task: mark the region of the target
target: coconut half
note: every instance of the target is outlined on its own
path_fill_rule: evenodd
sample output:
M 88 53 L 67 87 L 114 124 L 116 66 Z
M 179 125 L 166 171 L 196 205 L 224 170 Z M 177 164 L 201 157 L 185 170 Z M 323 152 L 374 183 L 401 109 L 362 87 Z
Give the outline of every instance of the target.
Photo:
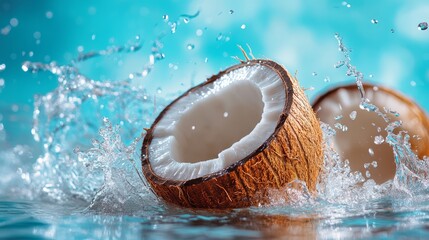
M 228 208 L 245 207 L 269 202 L 267 191 L 272 188 L 280 188 L 292 181 L 298 179 L 306 182 L 310 190 L 314 190 L 323 159 L 322 152 L 322 136 L 320 126 L 302 90 L 295 79 L 279 64 L 268 60 L 252 60 L 229 68 L 210 78 L 205 82 L 189 90 L 175 100 L 163 110 L 147 132 L 142 148 L 142 166 L 144 174 L 156 194 L 168 202 L 187 207 L 208 208 Z
M 360 171 L 365 177 L 367 170 L 371 177 L 376 183 L 381 184 L 391 179 L 395 176 L 396 168 L 393 151 L 392 147 L 385 141 L 387 134 L 385 130 L 387 124 L 383 119 L 375 113 L 360 109 L 359 105 L 361 101 L 360 94 L 355 84 L 335 88 L 327 92 L 320 97 L 313 103 L 313 107 L 318 117 L 321 121 L 333 126 L 338 123 L 348 128 L 345 132 L 341 128 L 336 130 L 336 135 L 334 138 L 334 149 L 345 159 L 349 159 L 351 171 Z M 406 130 L 410 136 L 411 149 L 421 158 L 424 156 L 429 156 L 429 122 L 424 111 L 418 105 L 408 98 L 391 89 L 379 86 L 375 86 L 370 84 L 364 84 L 364 88 L 367 98 L 383 112 L 383 109 L 395 111 L 400 114 L 397 118 L 392 114 L 388 115 L 392 121 L 400 120 L 404 124 L 395 131 Z M 373 160 L 377 162 L 376 167 L 372 164 Z

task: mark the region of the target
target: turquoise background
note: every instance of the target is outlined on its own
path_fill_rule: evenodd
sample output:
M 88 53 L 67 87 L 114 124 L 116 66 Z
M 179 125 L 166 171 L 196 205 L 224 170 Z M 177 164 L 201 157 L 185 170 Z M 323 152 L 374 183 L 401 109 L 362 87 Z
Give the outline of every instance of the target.
M 45 94 L 57 87 L 57 79 L 50 73 L 32 73 L 22 71 L 21 66 L 24 61 L 31 61 L 48 63 L 54 61 L 61 65 L 68 64 L 79 55 L 79 49 L 85 52 L 105 49 L 112 45 L 121 46 L 135 42 L 136 35 L 141 37 L 142 49 L 137 52 L 96 58 L 77 65 L 82 73 L 97 80 L 119 80 L 127 78 L 129 73 L 142 71 L 148 63 L 153 42 L 159 38 L 165 58 L 155 64 L 152 72 L 147 77 L 134 80 L 136 84 L 141 84 L 151 91 L 160 88 L 166 96 L 174 96 L 221 70 L 238 62 L 232 56 L 242 57 L 237 45 L 250 45 L 256 57 L 273 59 L 286 66 L 291 72 L 295 72 L 311 99 L 339 82 L 354 80 L 346 75 L 346 68 L 335 69 L 334 64 L 343 59 L 333 34 L 339 33 L 352 51 L 352 63 L 364 74 L 366 80 L 397 89 L 417 102 L 428 111 L 429 105 L 426 90 L 429 84 L 429 30 L 421 31 L 416 27 L 420 22 L 429 21 L 429 1 L 372 1 L 368 0 L 334 1 L 330 0 L 316 1 L 230 1 L 226 0 L 206 1 L 94 1 L 45 1 L 1 0 L 0 8 L 0 64 L 7 66 L 0 74 L 0 78 L 4 80 L 4 86 L 0 87 L 1 119 L 11 144 L 31 142 L 30 129 L 34 94 Z M 199 13 L 186 24 L 181 14 L 193 15 Z M 176 21 L 178 25 L 175 33 L 171 32 L 169 24 Z M 168 22 L 163 19 L 163 15 L 169 15 Z M 5 34 L 4 27 L 11 29 Z M 372 23 L 372 19 L 376 19 L 378 24 Z M 189 44 L 194 45 L 193 49 L 188 48 Z

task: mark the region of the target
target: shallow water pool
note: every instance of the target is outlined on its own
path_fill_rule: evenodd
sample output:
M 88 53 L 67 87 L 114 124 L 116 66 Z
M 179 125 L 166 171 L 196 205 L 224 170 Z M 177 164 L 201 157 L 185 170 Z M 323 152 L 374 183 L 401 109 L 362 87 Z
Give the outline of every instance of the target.
M 429 21 L 429 4 L 425 1 L 339 1 L 279 1 L 250 3 L 225 1 L 123 1 L 119 2 L 83 1 L 31 3 L 21 0 L 2 0 L 0 4 L 0 146 L 0 238 L 69 239 L 190 239 L 274 239 L 297 238 L 344 239 L 369 238 L 380 239 L 429 238 L 428 160 L 418 160 L 409 149 L 406 136 L 398 134 L 392 135 L 389 141 L 396 156 L 397 171 L 394 179 L 378 186 L 369 176 L 351 171 L 346 161 L 329 147 L 335 127 L 322 124 L 326 142 L 324 170 L 319 181 L 316 195 L 309 194 L 302 182 L 296 181 L 282 189 L 271 191 L 271 205 L 224 211 L 213 211 L 184 209 L 166 204 L 153 195 L 141 173 L 139 152 L 144 131 L 167 104 L 190 87 L 202 82 L 208 77 L 238 62 L 234 57 L 244 58 L 237 45 L 259 58 L 270 58 L 280 63 L 297 76 L 310 99 L 339 84 L 354 82 L 359 75 L 362 81 L 380 84 L 397 90 L 411 98 L 427 111 L 429 107 L 426 91 L 429 86 L 429 52 L 427 45 L 429 34 L 424 23 Z M 285 193 L 295 196 L 296 201 L 286 202 L 280 197 Z

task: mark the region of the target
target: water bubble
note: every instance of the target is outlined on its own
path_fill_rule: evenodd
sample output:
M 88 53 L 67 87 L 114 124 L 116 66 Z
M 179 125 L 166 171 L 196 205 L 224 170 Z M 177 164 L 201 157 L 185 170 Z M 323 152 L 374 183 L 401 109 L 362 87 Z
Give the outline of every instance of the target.
M 162 93 L 162 88 L 160 87 L 159 86 L 156 90 L 157 93 L 160 94 Z
M 377 132 L 379 132 L 380 133 L 382 129 L 380 128 L 382 127 L 377 127 Z
M 384 140 L 383 136 L 379 135 L 377 136 L 375 136 L 374 141 L 375 144 L 379 145 L 383 143 L 384 141 Z
M 197 29 L 196 32 L 196 36 L 202 36 L 203 34 L 203 30 L 199 29 Z
M 0 64 L 0 72 L 5 70 L 6 68 L 6 64 L 2 63 L 4 64 Z
M 244 25 L 243 23 L 240 28 L 244 30 L 246 27 L 245 23 Z
M 364 166 L 365 169 L 368 169 L 371 164 L 369 163 L 365 163 Z
M 410 85 L 413 87 L 417 86 L 416 85 L 416 82 L 414 81 L 410 81 Z
M 195 47 L 195 45 L 193 44 L 188 44 L 187 47 L 188 50 L 193 50 Z
M 370 156 L 374 156 L 374 151 L 371 147 L 370 149 L 369 147 L 368 152 L 370 155 Z
M 229 113 L 228 112 L 224 112 L 223 115 L 225 118 L 228 117 Z
M 423 31 L 428 29 L 428 23 L 426 22 L 422 22 L 418 24 L 418 29 Z
M 229 10 L 229 13 L 232 14 L 234 13 L 234 10 Z
M 373 24 L 378 24 L 378 20 L 376 19 L 372 19 L 371 22 Z
M 366 171 L 365 176 L 368 178 L 372 177 L 371 176 L 370 172 L 368 171 Z
M 374 161 L 370 164 L 375 168 L 379 167 L 378 166 L 378 165 L 377 161 Z
M 10 25 L 13 27 L 17 27 L 19 23 L 19 22 L 17 18 L 14 18 L 10 19 Z
M 78 46 L 77 49 L 78 52 L 83 52 L 84 51 L 84 47 L 82 46 Z
M 53 17 L 53 12 L 49 11 L 48 11 L 45 13 L 45 17 L 48 19 L 52 19 Z

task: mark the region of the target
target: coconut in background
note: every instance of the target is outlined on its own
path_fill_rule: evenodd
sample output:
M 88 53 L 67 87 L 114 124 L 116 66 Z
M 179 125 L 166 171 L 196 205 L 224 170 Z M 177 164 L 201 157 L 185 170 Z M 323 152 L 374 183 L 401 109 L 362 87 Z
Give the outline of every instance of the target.
M 426 95 L 428 76 L 426 42 L 429 37 L 426 25 L 428 5 L 423 1 L 404 2 L 370 1 L 330 2 L 288 1 L 241 3 L 210 1 L 181 3 L 176 1 L 162 2 L 55 2 L 35 4 L 22 1 L 1 1 L 0 61 L 0 141 L 2 161 L 1 186 L 3 227 L 2 234 L 6 237 L 29 236 L 34 235 L 44 238 L 63 238 L 67 236 L 101 238 L 182 237 L 250 237 L 301 235 L 315 237 L 425 236 L 427 217 L 427 170 L 425 161 L 417 161 L 409 149 L 406 135 L 391 135 L 392 148 L 399 153 L 394 161 L 402 166 L 395 176 L 396 180 L 381 184 L 373 183 L 370 176 L 350 170 L 347 162 L 329 148 L 329 142 L 338 127 L 322 125 L 328 149 L 325 153 L 325 172 L 321 177 L 317 196 L 309 194 L 302 182 L 294 182 L 284 189 L 273 190 L 270 205 L 218 213 L 178 208 L 164 204 L 153 195 L 141 174 L 139 151 L 144 131 L 167 104 L 186 90 L 221 70 L 238 63 L 234 56 L 241 56 L 237 43 L 257 57 L 273 59 L 296 75 L 309 98 L 314 99 L 337 84 L 356 82 L 356 72 L 362 73 L 362 80 L 394 89 L 411 98 L 427 111 L 429 107 Z M 348 60 L 335 37 L 337 32 L 351 55 Z M 367 168 L 377 169 L 368 151 Z M 281 196 L 285 194 L 295 196 L 296 201 L 286 202 Z M 395 116 L 380 109 L 395 122 Z

